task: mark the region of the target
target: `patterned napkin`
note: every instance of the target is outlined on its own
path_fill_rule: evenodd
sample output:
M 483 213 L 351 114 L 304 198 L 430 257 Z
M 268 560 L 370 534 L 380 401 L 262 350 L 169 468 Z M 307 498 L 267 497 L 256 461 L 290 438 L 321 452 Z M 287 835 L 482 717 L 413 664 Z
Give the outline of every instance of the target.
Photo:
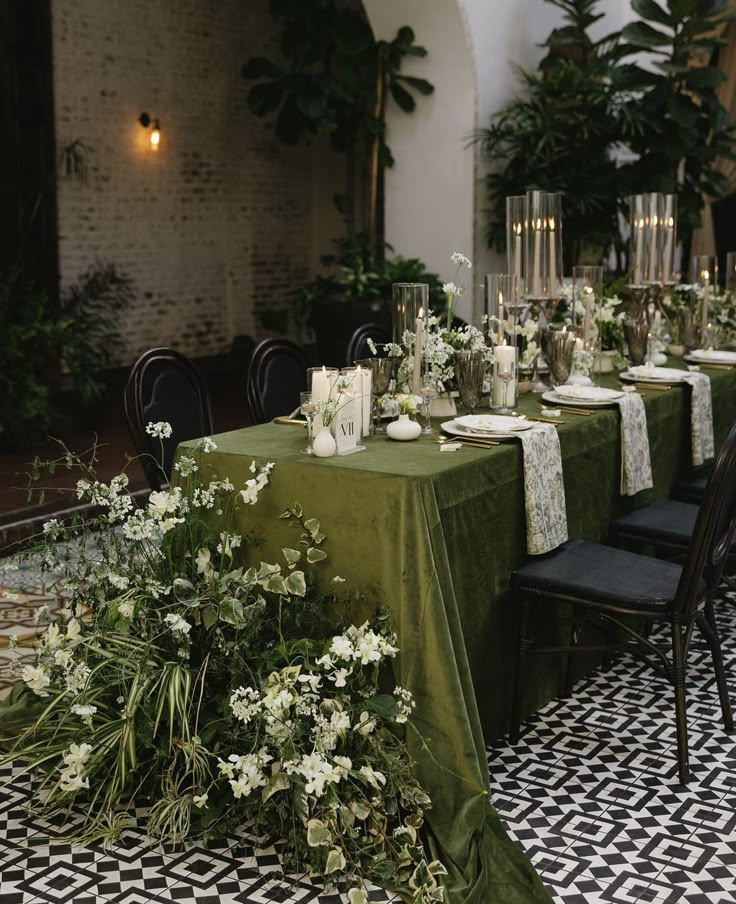
M 684 375 L 684 379 L 691 387 L 691 430 L 692 464 L 697 467 L 701 465 L 708 459 L 713 458 L 715 453 L 714 444 L 711 385 L 710 379 L 707 375 L 696 372 L 689 372 Z
M 645 406 L 642 397 L 635 393 L 625 393 L 617 402 L 621 413 L 621 494 L 630 496 L 653 486 L 653 481 Z
M 527 542 L 527 550 L 530 555 L 539 555 L 553 550 L 568 539 L 561 453 L 559 441 L 555 427 L 548 424 L 535 424 L 532 428 L 517 434 L 521 440 L 523 456 Z

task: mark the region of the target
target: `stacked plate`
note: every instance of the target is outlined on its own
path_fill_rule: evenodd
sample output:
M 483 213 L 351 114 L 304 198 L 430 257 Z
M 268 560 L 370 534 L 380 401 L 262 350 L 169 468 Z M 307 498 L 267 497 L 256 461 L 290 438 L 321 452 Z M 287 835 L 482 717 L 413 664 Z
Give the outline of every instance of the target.
M 682 382 L 687 376 L 688 372 L 681 369 L 662 367 L 646 364 L 642 365 L 633 366 L 619 374 L 620 379 L 625 382 L 640 382 L 661 383 L 668 384 Z
M 698 349 L 693 351 L 686 356 L 685 360 L 695 363 L 699 363 L 704 364 L 713 363 L 729 365 L 736 365 L 736 351 L 726 351 L 710 349 Z
M 593 386 L 569 385 L 562 385 L 551 391 L 545 392 L 542 397 L 546 401 L 562 406 L 605 407 L 610 405 L 622 397 L 623 392 L 616 390 Z
M 477 439 L 481 438 L 492 439 L 498 441 L 511 440 L 520 432 L 530 429 L 533 425 L 532 423 L 516 417 L 496 415 L 465 415 L 443 423 L 441 428 L 447 433 L 454 436 Z

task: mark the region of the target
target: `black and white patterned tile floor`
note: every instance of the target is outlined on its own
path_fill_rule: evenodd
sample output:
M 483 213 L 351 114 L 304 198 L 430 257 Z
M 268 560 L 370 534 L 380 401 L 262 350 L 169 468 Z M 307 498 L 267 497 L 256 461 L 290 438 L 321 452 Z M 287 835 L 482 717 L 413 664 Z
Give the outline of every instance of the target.
M 709 651 L 696 635 L 688 661 L 688 708 L 692 780 L 686 787 L 678 784 L 672 688 L 666 681 L 626 656 L 578 683 L 570 698 L 553 701 L 528 721 L 520 741 L 512 748 L 502 741 L 487 750 L 494 803 L 510 834 L 527 853 L 556 902 L 568 904 L 676 904 L 732 904 L 736 899 L 736 737 L 724 733 Z M 716 606 L 732 700 L 736 705 L 736 594 L 726 594 Z
M 578 683 L 571 698 L 553 701 L 529 720 L 517 746 L 499 742 L 488 749 L 493 801 L 512 838 L 526 851 L 557 904 L 733 904 L 736 900 L 736 738 L 724 734 L 708 651 L 697 641 L 690 652 L 688 680 L 692 782 L 685 788 L 677 783 L 672 695 L 666 682 L 626 657 Z M 276 850 L 256 850 L 244 837 L 180 851 L 160 849 L 135 825 L 125 833 L 122 846 L 112 850 L 75 847 L 57 841 L 61 827 L 28 815 L 25 808 L 30 789 L 27 779 L 10 767 L 0 770 L 0 904 L 280 904 L 342 904 L 339 896 L 322 893 L 305 879 L 287 885 L 272 877 L 279 864 Z M 736 595 L 726 595 L 717 607 L 733 700 L 736 704 Z M 378 888 L 370 893 L 372 902 L 395 901 Z

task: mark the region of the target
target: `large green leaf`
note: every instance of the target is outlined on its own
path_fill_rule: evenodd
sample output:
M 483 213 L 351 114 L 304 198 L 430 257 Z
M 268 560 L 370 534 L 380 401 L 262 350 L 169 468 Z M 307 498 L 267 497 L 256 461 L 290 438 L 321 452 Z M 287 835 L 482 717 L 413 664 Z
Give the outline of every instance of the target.
M 421 94 L 426 96 L 431 95 L 434 91 L 434 87 L 431 83 L 424 79 L 408 76 L 399 75 L 395 78 L 399 79 L 417 91 Z
M 657 22 L 664 25 L 671 26 L 674 24 L 674 17 L 664 9 L 654 0 L 632 0 L 631 4 L 632 10 L 644 19 Z
M 410 93 L 399 84 L 396 82 L 391 83 L 390 91 L 391 95 L 398 106 L 405 112 L 410 113 L 415 109 L 416 104 L 414 99 Z
M 722 82 L 726 80 L 726 76 L 719 68 L 712 66 L 706 66 L 702 67 L 691 67 L 684 80 L 689 88 L 714 88 Z
M 278 82 L 269 82 L 256 85 L 249 91 L 247 100 L 249 108 L 255 115 L 262 116 L 274 111 L 279 107 L 283 97 L 283 90 L 282 85 Z
M 245 78 L 250 79 L 263 78 L 276 79 L 283 75 L 283 70 L 273 61 L 263 57 L 251 57 L 242 68 L 242 73 Z
M 312 83 L 303 83 L 300 87 L 296 95 L 296 104 L 298 109 L 303 115 L 309 119 L 315 120 L 319 118 L 324 114 L 327 104 L 327 95 Z
M 643 22 L 635 22 L 627 25 L 622 29 L 622 35 L 625 40 L 638 47 L 646 49 L 669 46 L 672 42 L 671 37 L 664 33 Z

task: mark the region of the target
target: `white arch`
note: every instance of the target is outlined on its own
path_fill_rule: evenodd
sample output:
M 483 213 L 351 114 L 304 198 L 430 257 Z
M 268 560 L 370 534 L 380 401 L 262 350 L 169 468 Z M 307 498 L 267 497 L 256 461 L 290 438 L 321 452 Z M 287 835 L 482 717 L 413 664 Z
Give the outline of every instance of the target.
M 473 258 L 475 283 L 482 283 L 482 273 L 505 269 L 505 261 L 485 247 L 486 202 L 483 181 L 484 168 L 474 148 L 466 148 L 467 138 L 475 129 L 487 125 L 490 115 L 511 96 L 515 88 L 513 63 L 532 67 L 542 54 L 539 45 L 560 20 L 559 11 L 542 0 L 362 0 L 376 38 L 391 39 L 403 24 L 413 27 L 418 42 L 428 48 L 428 58 L 408 61 L 406 72 L 426 78 L 436 86 L 433 96 L 419 99 L 415 112 L 409 116 L 390 107 L 388 115 L 388 141 L 397 162 L 386 174 L 386 238 L 399 254 L 419 257 L 446 280 L 455 271 L 448 258 L 452 251 L 462 251 Z M 607 32 L 620 27 L 631 14 L 628 0 L 604 0 L 600 9 L 607 14 L 600 31 Z M 467 318 L 473 314 L 472 297 L 467 296 L 457 313 Z M 476 291 L 476 314 L 481 295 Z

